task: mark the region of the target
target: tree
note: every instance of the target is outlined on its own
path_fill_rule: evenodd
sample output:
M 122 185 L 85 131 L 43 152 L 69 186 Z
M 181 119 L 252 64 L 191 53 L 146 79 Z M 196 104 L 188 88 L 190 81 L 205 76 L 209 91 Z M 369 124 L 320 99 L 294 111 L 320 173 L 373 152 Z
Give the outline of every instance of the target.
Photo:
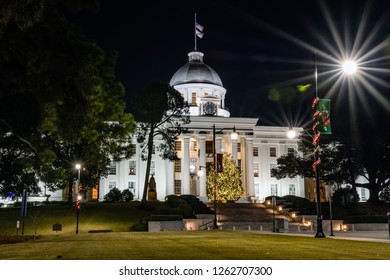
M 354 199 L 356 202 L 356 189 L 353 187 L 364 187 L 370 190 L 369 202 L 379 202 L 379 193 L 385 188 L 390 185 L 390 145 L 384 144 L 378 139 L 379 142 L 377 146 L 373 138 L 370 143 L 366 143 L 366 150 L 362 147 L 355 152 L 352 159 L 349 147 L 341 143 L 335 144 L 323 144 L 319 150 L 321 162 L 320 165 L 320 180 L 330 184 L 339 184 L 343 183 L 351 185 Z M 288 154 L 284 155 L 277 159 L 278 166 L 271 171 L 274 176 L 279 179 L 288 177 L 292 178 L 296 176 L 300 176 L 310 178 L 314 178 L 314 171 L 311 166 L 314 158 L 312 147 L 304 140 L 300 142 L 299 148 L 303 155 L 302 157 L 298 153 Z M 363 185 L 355 183 L 356 178 L 360 176 L 366 178 L 368 183 Z
M 211 167 L 208 173 L 206 185 L 207 187 L 207 196 L 210 201 L 214 201 L 215 193 L 216 190 L 216 200 L 220 202 L 236 201 L 238 199 L 243 196 L 243 191 L 241 183 L 241 172 L 236 165 L 230 154 L 224 152 L 223 157 L 223 172 L 216 172 L 216 178 L 214 178 L 214 166 Z M 216 179 L 216 187 L 215 184 L 214 179 Z
M 105 51 L 83 35 L 80 30 L 66 19 L 64 11 L 76 11 L 82 8 L 96 8 L 96 0 L 57 1 L 43 0 L 22 2 L 14 0 L 1 1 L 0 10 L 3 17 L 0 22 L 0 100 L 0 163 L 10 154 L 28 155 L 29 160 L 19 162 L 19 166 L 8 181 L 15 181 L 28 171 L 35 173 L 35 179 L 39 178 L 51 189 L 63 188 L 72 185 L 74 176 L 74 164 L 81 161 L 83 168 L 83 185 L 90 186 L 107 173 L 107 167 L 110 161 L 130 157 L 131 133 L 136 129 L 132 115 L 125 113 L 124 90 L 122 85 L 115 77 L 116 52 Z M 0 175 L 0 189 L 8 188 L 12 186 L 2 179 L 7 174 L 1 170 Z
M 133 100 L 133 113 L 138 125 L 136 132 L 136 138 L 141 147 L 141 159 L 147 162 L 143 194 L 141 202 L 141 207 L 146 206 L 147 202 L 148 180 L 149 182 L 150 169 L 154 140 L 157 136 L 161 142 L 155 149 L 161 153 L 159 154 L 163 159 L 172 160 L 178 159 L 174 147 L 175 141 L 179 135 L 186 131 L 183 125 L 190 123 L 189 112 L 189 106 L 184 100 L 180 93 L 171 86 L 165 83 L 157 82 L 151 82 L 144 88 L 136 91 Z

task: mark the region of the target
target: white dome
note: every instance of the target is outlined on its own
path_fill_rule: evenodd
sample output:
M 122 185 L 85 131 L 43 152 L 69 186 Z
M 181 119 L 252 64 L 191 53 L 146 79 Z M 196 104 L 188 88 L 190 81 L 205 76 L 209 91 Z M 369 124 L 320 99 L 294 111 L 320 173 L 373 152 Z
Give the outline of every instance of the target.
M 223 86 L 222 82 L 219 76 L 214 69 L 209 66 L 203 62 L 203 53 L 194 51 L 189 53 L 189 61 L 175 73 L 171 79 L 170 84 L 172 86 L 190 83 L 201 83 L 212 84 L 220 86 Z

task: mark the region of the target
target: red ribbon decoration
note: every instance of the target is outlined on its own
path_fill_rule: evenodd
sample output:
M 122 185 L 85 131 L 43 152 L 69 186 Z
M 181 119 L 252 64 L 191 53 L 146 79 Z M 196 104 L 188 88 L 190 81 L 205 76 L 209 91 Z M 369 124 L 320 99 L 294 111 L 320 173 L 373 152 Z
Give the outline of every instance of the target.
M 320 164 L 321 160 L 319 159 L 317 160 L 313 163 L 312 167 L 315 171 L 317 165 Z

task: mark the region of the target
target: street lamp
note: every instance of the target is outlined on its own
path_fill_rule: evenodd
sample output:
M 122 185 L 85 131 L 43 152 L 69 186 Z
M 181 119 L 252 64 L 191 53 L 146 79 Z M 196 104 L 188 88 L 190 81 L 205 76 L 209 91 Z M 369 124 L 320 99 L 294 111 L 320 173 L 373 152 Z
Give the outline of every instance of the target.
M 75 166 L 75 167 L 78 171 L 78 178 L 77 183 L 75 187 L 75 194 L 76 196 L 79 192 L 80 178 L 80 176 L 81 164 L 77 163 Z
M 330 220 L 330 236 L 335 236 L 333 231 L 333 227 L 332 212 L 332 188 L 330 184 L 329 186 L 329 204 Z
M 75 186 L 76 202 L 76 234 L 78 234 L 79 214 L 81 201 L 82 197 L 79 193 L 80 177 L 81 163 L 80 165 L 79 163 L 75 165 L 75 167 L 78 171 L 78 177 L 77 186 Z

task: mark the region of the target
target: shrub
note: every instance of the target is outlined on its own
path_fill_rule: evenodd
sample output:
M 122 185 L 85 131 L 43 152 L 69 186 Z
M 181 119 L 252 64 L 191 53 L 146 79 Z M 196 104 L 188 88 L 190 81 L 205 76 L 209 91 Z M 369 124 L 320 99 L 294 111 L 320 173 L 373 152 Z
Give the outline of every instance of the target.
M 122 191 L 122 200 L 128 202 L 132 201 L 134 199 L 134 195 L 133 194 L 129 189 L 126 189 Z
M 109 191 L 104 197 L 104 201 L 109 202 L 118 202 L 122 201 L 122 194 L 120 190 L 117 188 L 115 187 Z
M 151 221 L 172 221 L 183 220 L 183 216 L 179 215 L 151 215 L 150 220 Z

